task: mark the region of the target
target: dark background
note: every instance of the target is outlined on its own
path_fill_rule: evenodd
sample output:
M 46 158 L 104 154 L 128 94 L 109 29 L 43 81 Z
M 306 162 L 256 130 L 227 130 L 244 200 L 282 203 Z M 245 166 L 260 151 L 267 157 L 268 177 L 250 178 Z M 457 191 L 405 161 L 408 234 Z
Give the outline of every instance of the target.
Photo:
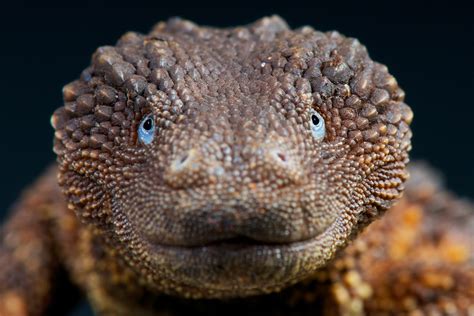
M 285 18 L 292 27 L 308 24 L 320 30 L 337 30 L 346 35 L 357 38 L 367 46 L 372 58 L 387 65 L 407 94 L 406 100 L 415 112 L 412 158 L 425 159 L 443 172 L 450 189 L 463 196 L 474 198 L 473 135 L 474 94 L 473 83 L 473 24 L 469 16 L 470 8 L 451 2 L 442 6 L 429 2 L 414 2 L 404 7 L 395 1 L 372 3 L 366 5 L 337 2 L 330 4 L 323 2 L 315 8 L 299 8 L 299 0 L 288 3 L 292 8 L 269 5 L 259 8 L 257 3 L 250 9 L 193 7 L 176 0 L 177 8 L 151 7 L 133 8 L 115 1 L 82 1 L 74 7 L 48 8 L 22 3 L 12 8 L 0 8 L 0 163 L 1 169 L 0 221 L 23 188 L 33 181 L 54 158 L 51 150 L 53 133 L 48 120 L 53 110 L 61 105 L 61 89 L 63 85 L 75 79 L 88 64 L 91 55 L 98 46 L 114 44 L 121 34 L 129 30 L 147 32 L 156 22 L 174 16 L 181 16 L 201 24 L 227 26 L 249 23 L 262 16 L 276 13 Z

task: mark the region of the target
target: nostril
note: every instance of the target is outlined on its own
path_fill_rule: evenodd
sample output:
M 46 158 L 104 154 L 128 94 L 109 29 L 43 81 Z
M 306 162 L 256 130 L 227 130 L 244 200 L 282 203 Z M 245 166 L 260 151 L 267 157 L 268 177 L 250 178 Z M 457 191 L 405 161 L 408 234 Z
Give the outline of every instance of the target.
M 221 179 L 226 177 L 224 166 L 222 161 L 218 159 L 214 153 L 206 151 L 199 147 L 188 150 L 184 150 L 176 153 L 171 157 L 168 167 L 165 167 L 163 177 L 166 184 L 173 188 L 181 189 L 201 187 L 206 185 L 217 184 Z
M 187 160 L 189 156 L 186 154 L 182 156 L 179 160 L 179 164 L 181 165 L 185 164 L 185 163 Z
M 284 162 L 286 162 L 287 159 L 285 154 L 283 153 L 278 153 L 276 154 L 279 159 Z
M 189 164 L 192 156 L 193 156 L 193 152 L 188 152 L 179 156 L 174 159 L 171 165 L 171 170 L 175 172 L 180 171 L 188 167 Z
M 275 148 L 270 150 L 270 154 L 272 158 L 273 161 L 279 164 L 282 164 L 287 165 L 289 157 L 288 156 L 288 155 L 279 148 Z
M 305 171 L 302 167 L 298 155 L 284 147 L 271 148 L 267 154 L 267 158 L 264 164 L 265 171 L 270 173 L 279 179 L 279 187 L 284 186 L 290 183 L 299 183 L 304 179 Z

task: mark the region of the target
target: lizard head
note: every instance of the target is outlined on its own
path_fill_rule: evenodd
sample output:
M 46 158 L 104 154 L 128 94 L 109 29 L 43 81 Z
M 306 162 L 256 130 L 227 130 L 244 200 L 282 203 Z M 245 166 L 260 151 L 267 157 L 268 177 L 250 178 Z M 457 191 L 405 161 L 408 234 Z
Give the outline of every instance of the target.
M 54 149 L 60 165 L 59 181 L 71 206 L 87 225 L 92 225 L 113 241 L 113 246 L 151 287 L 167 293 L 195 297 L 227 297 L 251 295 L 275 291 L 312 275 L 365 226 L 391 206 L 403 190 L 410 146 L 412 111 L 403 101 L 405 95 L 385 66 L 372 61 L 361 43 L 336 32 L 322 33 L 308 27 L 292 30 L 278 17 L 262 19 L 248 26 L 225 29 L 203 27 L 178 19 L 159 24 L 147 35 L 127 32 L 115 46 L 101 47 L 94 53 L 91 66 L 63 90 L 65 104 L 53 114 L 52 123 L 56 131 Z

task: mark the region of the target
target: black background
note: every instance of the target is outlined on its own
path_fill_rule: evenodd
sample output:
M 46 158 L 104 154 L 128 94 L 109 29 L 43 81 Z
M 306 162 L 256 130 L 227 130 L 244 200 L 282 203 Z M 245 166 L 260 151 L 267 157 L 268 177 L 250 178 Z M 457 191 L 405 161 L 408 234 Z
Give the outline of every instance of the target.
M 356 4 L 337 2 L 330 3 L 322 2 L 314 8 L 299 8 L 300 1 L 290 1 L 285 8 L 275 4 L 259 7 L 255 3 L 251 9 L 237 8 L 205 8 L 179 2 L 175 2 L 176 8 L 159 7 L 163 2 L 154 1 L 155 6 L 137 8 L 115 2 L 98 1 L 77 3 L 76 7 L 38 7 L 33 4 L 21 3 L 15 7 L 1 8 L 0 19 L 0 189 L 0 221 L 23 188 L 33 181 L 54 158 L 51 150 L 53 133 L 48 120 L 53 110 L 61 105 L 61 89 L 63 85 L 75 79 L 88 64 L 92 53 L 98 46 L 114 44 L 120 35 L 129 30 L 147 32 L 156 22 L 174 16 L 181 16 L 201 24 L 220 26 L 229 26 L 249 23 L 264 15 L 279 14 L 293 27 L 309 24 L 319 30 L 337 30 L 346 35 L 357 38 L 366 45 L 372 58 L 387 65 L 407 94 L 406 102 L 414 109 L 415 119 L 412 127 L 414 133 L 412 158 L 425 159 L 443 172 L 449 188 L 463 196 L 474 197 L 473 136 L 474 93 L 473 84 L 473 26 L 469 13 L 472 9 L 452 2 L 437 6 L 432 2 L 413 2 L 402 6 L 396 1 Z

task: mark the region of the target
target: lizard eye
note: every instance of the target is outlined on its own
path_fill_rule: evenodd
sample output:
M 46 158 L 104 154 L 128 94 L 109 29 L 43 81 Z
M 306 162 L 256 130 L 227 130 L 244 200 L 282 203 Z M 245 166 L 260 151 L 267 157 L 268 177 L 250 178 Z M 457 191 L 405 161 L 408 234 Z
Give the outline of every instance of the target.
M 145 116 L 140 123 L 138 130 L 138 133 L 140 141 L 147 145 L 151 143 L 153 141 L 155 134 L 155 123 L 154 118 L 152 114 L 148 114 L 150 115 Z
M 323 139 L 325 135 L 325 124 L 324 119 L 319 113 L 314 110 L 311 110 L 310 115 L 310 126 L 313 137 L 318 140 Z

